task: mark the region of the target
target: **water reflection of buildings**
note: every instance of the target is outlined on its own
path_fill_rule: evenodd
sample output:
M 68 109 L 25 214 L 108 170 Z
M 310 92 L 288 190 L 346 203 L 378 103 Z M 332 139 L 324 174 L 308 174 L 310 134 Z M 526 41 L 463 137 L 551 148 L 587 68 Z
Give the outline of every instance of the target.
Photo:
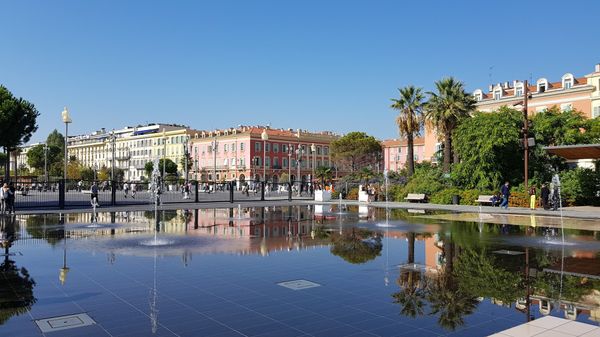
M 542 315 L 549 315 L 553 310 L 562 312 L 565 318 L 575 320 L 582 314 L 588 316 L 591 321 L 600 322 L 600 289 L 593 289 L 588 293 L 575 300 L 553 298 L 544 295 L 542 289 L 532 289 L 529 300 L 531 306 L 536 306 Z M 546 273 L 556 274 L 560 278 L 569 277 L 576 277 L 581 285 L 592 280 L 600 280 L 600 259 L 596 252 L 580 249 L 569 250 L 569 255 L 539 271 L 531 265 L 529 275 L 532 280 Z M 423 270 L 426 277 L 433 277 L 444 268 L 444 241 L 440 239 L 438 234 L 428 237 L 417 237 L 417 241 L 424 241 L 425 264 L 418 269 Z M 505 303 L 498 299 L 490 298 L 491 302 L 499 306 L 512 307 L 521 312 L 526 313 L 526 299 L 522 298 L 513 303 Z M 590 238 L 582 238 L 584 242 Z

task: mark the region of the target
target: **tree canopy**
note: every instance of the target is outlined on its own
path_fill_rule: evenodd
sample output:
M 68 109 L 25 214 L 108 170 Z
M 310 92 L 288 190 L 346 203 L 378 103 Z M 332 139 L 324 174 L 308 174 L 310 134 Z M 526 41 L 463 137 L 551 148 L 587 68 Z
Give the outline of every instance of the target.
M 429 92 L 429 100 L 425 106 L 425 118 L 430 127 L 434 127 L 439 136 L 443 138 L 443 168 L 444 172 L 449 172 L 453 157 L 452 134 L 454 130 L 462 120 L 469 117 L 470 112 L 474 111 L 475 107 L 475 101 L 473 97 L 465 91 L 463 83 L 451 77 L 435 82 L 436 92 Z
M 165 162 L 165 171 L 168 176 L 170 174 L 173 175 L 177 173 L 177 164 L 172 161 L 172 160 L 167 158 Z M 147 177 L 150 177 L 152 173 L 154 167 L 153 164 L 155 164 L 151 161 L 146 163 L 144 167 Z M 160 158 L 159 163 L 159 170 L 162 178 L 162 174 L 163 162 L 165 159 Z
M 413 86 L 409 86 L 399 89 L 400 99 L 392 99 L 392 103 L 391 108 L 398 111 L 398 115 L 396 119 L 396 123 L 398 126 L 400 136 L 407 138 L 407 160 L 408 174 L 410 177 L 414 172 L 414 137 L 418 136 L 422 127 L 423 121 L 422 111 L 424 96 L 421 88 L 416 88 Z
M 503 181 L 508 180 L 514 183 L 521 182 L 523 175 L 523 161 L 521 141 L 522 114 L 516 110 L 503 107 L 494 113 L 475 113 L 472 118 L 466 119 L 458 126 L 454 133 L 455 148 L 462 161 L 456 164 L 453 170 L 453 178 L 457 185 L 467 188 L 496 189 Z
M 363 132 L 351 132 L 336 140 L 331 143 L 331 155 L 335 161 L 343 165 L 348 165 L 351 172 L 364 167 L 372 167 L 373 165 L 377 165 L 382 152 L 381 144 L 372 136 L 370 136 Z

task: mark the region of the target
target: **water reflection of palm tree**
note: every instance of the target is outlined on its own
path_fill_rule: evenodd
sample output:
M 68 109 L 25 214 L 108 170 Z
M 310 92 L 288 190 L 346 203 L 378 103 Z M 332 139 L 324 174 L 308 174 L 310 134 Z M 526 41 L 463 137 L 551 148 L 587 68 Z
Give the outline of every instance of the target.
M 360 264 L 365 263 L 375 258 L 380 255 L 382 248 L 381 236 L 379 234 L 369 230 L 353 227 L 351 231 L 331 236 L 332 246 L 330 250 L 332 254 L 341 257 L 348 262 L 355 264 Z
M 423 279 L 420 271 L 414 268 L 415 233 L 409 232 L 407 234 L 408 246 L 408 255 L 407 268 L 401 268 L 397 283 L 401 288 L 401 290 L 393 294 L 392 294 L 395 303 L 402 305 L 401 313 L 402 315 L 413 318 L 424 315 L 424 303 L 426 295 Z
M 438 323 L 441 326 L 449 330 L 454 330 L 458 327 L 463 325 L 464 321 L 463 317 L 473 313 L 479 302 L 476 297 L 460 288 L 457 277 L 454 272 L 454 259 L 457 246 L 449 238 L 444 241 L 444 252 L 445 264 L 435 278 L 428 282 L 427 293 L 427 299 L 430 304 L 432 315 L 439 314 Z

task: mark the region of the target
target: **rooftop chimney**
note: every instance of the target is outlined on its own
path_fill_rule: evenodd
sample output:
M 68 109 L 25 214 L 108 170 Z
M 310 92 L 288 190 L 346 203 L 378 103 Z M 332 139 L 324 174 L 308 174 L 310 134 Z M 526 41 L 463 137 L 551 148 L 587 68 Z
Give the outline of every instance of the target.
M 598 64 L 596 64 L 595 67 L 595 72 L 600 72 L 600 63 Z
M 490 84 L 488 88 L 490 93 L 491 92 L 493 91 L 493 84 Z

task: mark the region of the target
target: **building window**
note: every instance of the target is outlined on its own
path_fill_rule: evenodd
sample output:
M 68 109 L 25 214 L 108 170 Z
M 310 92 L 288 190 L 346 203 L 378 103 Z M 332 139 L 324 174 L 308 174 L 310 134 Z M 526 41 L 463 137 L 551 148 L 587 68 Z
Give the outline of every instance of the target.
M 265 157 L 265 165 L 266 167 L 270 167 L 270 157 Z
M 223 150 L 225 151 L 223 152 L 228 152 L 228 144 L 224 144 Z
M 244 143 L 240 143 L 240 151 L 244 151 Z
M 537 91 L 538 93 L 542 93 L 546 91 L 548 88 L 548 81 L 544 78 L 540 78 L 542 79 L 538 79 L 537 84 Z
M 322 153 L 321 148 L 322 150 L 321 146 L 317 146 L 316 149 L 317 155 L 321 155 L 321 151 Z
M 593 108 L 592 118 L 595 118 L 600 116 L 600 106 L 597 106 Z
M 502 91 L 499 89 L 495 90 L 494 91 L 494 100 L 500 100 L 502 96 Z
M 563 89 L 569 89 L 573 86 L 574 82 L 574 78 L 572 74 L 568 73 L 562 76 L 562 85 Z
M 273 151 L 274 153 L 278 153 L 279 151 L 279 144 L 273 144 Z
M 515 95 L 516 97 L 520 97 L 523 96 L 523 87 L 521 86 L 515 88 Z
M 236 145 L 237 144 L 233 143 L 231 145 L 231 151 L 234 152 L 236 151 Z
M 265 150 L 266 152 L 270 152 L 270 145 L 272 144 L 268 143 L 265 143 Z
M 329 149 L 326 145 L 324 148 L 323 146 L 323 155 L 328 155 L 329 153 Z
M 228 160 L 226 157 L 223 161 L 223 165 L 226 166 L 228 165 Z
M 287 168 L 288 166 L 288 160 L 287 158 L 283 158 L 282 160 L 282 164 L 283 168 Z
M 282 152 L 287 153 L 288 151 L 288 146 L 285 144 L 283 144 L 282 147 Z
M 255 151 L 261 151 L 262 147 L 261 149 L 261 143 L 259 142 L 255 142 Z
M 273 166 L 275 167 L 279 166 L 279 158 L 275 157 L 274 159 L 273 157 Z

